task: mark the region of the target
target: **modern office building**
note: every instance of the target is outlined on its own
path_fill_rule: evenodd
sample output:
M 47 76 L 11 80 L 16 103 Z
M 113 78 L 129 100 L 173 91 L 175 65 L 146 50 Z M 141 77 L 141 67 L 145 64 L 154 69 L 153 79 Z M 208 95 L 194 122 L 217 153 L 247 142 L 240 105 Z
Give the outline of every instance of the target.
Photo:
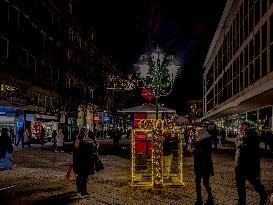
M 246 120 L 259 130 L 263 126 L 268 126 L 272 128 L 273 83 L 273 0 L 228 0 L 214 36 L 209 49 L 204 63 L 203 84 L 203 105 L 204 115 L 202 119 L 207 119 L 215 121 L 220 126 L 235 131 L 239 123 Z

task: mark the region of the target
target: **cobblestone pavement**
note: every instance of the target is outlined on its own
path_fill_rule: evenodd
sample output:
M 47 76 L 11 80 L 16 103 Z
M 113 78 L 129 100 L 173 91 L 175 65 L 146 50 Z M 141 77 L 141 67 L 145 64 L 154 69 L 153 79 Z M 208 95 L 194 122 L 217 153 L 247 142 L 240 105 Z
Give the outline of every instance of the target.
M 13 170 L 0 171 L 0 205 L 7 205 L 12 204 L 19 205 L 23 205 L 27 204 L 34 205 L 42 204 L 47 205 L 56 204 L 60 205 L 67 204 L 71 205 L 82 204 L 92 204 L 97 205 L 114 204 L 139 205 L 154 204 L 165 205 L 169 204 L 188 205 L 194 203 L 195 197 L 193 166 L 193 158 L 189 156 L 184 157 L 184 166 L 183 164 L 185 186 L 180 188 L 169 188 L 157 189 L 141 187 L 130 187 L 130 160 L 124 157 L 113 155 L 101 155 L 100 157 L 105 167 L 105 169 L 89 177 L 88 186 L 88 191 L 92 194 L 84 199 L 78 198 L 75 193 L 75 182 L 68 181 L 65 177 L 68 164 L 72 161 L 72 156 L 69 152 L 59 153 L 55 153 L 51 150 L 37 147 L 30 148 L 16 148 L 14 152 L 14 159 L 16 166 Z M 232 205 L 236 203 L 237 196 L 234 177 L 234 159 L 232 151 L 222 151 L 213 153 L 213 157 L 215 174 L 211 179 L 211 183 L 216 204 L 225 205 Z M 261 179 L 269 194 L 273 192 L 272 159 L 268 158 L 262 158 L 261 163 Z M 247 183 L 247 198 L 248 204 L 254 205 L 258 204 L 259 197 L 251 186 Z M 204 190 L 202 195 L 206 198 Z

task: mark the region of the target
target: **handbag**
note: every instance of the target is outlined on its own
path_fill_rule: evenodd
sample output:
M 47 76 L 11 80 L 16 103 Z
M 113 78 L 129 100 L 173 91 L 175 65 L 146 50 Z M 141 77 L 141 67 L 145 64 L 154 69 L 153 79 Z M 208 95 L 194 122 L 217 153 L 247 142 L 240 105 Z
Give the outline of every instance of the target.
M 102 171 L 100 170 L 104 169 L 104 167 L 102 162 L 98 157 L 97 160 L 95 162 L 95 170 L 98 171 Z
M 73 168 L 73 164 L 70 164 L 68 167 L 68 169 L 66 175 L 66 179 L 70 180 L 71 181 L 75 181 L 76 179 L 76 175 Z

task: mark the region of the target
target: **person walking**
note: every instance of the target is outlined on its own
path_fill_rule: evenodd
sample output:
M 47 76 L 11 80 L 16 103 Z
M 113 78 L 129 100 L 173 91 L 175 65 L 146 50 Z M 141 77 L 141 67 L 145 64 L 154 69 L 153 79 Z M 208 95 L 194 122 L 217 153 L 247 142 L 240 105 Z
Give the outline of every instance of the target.
M 170 173 L 171 167 L 173 155 L 173 142 L 171 134 L 167 135 L 163 142 L 163 151 L 164 167 L 164 177 L 165 175 L 167 180 L 168 180 L 170 176 L 169 177 Z
M 89 175 L 94 174 L 95 170 L 94 169 L 94 151 L 95 149 L 92 143 L 92 141 L 88 136 L 88 129 L 84 127 L 82 127 L 79 134 L 76 139 L 73 148 L 74 148 L 73 153 L 73 167 L 74 171 L 77 175 L 76 179 L 77 193 L 81 196 L 90 195 L 87 191 L 87 180 Z
M 246 205 L 246 189 L 245 184 L 247 179 L 248 180 L 260 197 L 260 205 L 264 205 L 267 204 L 268 196 L 263 185 L 260 180 L 260 167 L 259 144 L 259 138 L 256 132 L 252 129 L 250 129 L 250 124 L 247 122 L 242 122 L 239 127 L 239 132 L 235 140 L 236 149 L 235 156 L 235 175 L 237 191 L 239 199 L 238 200 L 238 205 Z
M 24 129 L 23 128 L 19 128 L 18 133 L 17 132 L 18 138 L 16 144 L 16 146 L 18 146 L 21 140 L 22 146 L 23 148 L 24 146 L 24 137 L 23 132 L 24 134 Z
M 29 149 L 31 147 L 31 143 L 30 145 L 31 141 L 30 143 L 31 139 L 31 136 L 29 130 L 30 129 L 26 129 L 23 134 L 24 138 L 24 143 L 28 145 Z
M 3 170 L 12 169 L 15 165 L 12 158 L 13 148 L 12 141 L 10 137 L 8 132 L 9 132 L 7 128 L 3 128 L 2 131 L 2 133 L 0 137 L 0 170 Z
M 64 152 L 63 148 L 64 146 L 64 135 L 62 129 L 59 129 L 59 131 L 56 137 L 56 147 L 55 151 L 57 154 L 60 150 L 60 152 Z
M 193 151 L 194 157 L 194 169 L 195 175 L 196 195 L 196 200 L 195 205 L 203 205 L 203 203 L 201 191 L 201 181 L 203 178 L 203 184 L 207 192 L 208 196 L 208 197 L 205 203 L 207 205 L 213 205 L 214 201 L 211 188 L 210 185 L 210 176 L 214 176 L 213 166 L 213 162 L 211 157 L 212 149 L 212 141 L 211 137 L 204 127 L 197 127 L 195 131 L 195 139 L 191 139 L 190 145 L 190 149 L 192 153 Z

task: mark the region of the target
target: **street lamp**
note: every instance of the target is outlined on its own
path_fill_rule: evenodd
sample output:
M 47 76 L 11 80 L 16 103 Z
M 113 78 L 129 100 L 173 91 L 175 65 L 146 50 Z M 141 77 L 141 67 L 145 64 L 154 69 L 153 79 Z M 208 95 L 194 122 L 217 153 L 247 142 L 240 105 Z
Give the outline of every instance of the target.
M 152 89 L 153 95 L 156 101 L 156 119 L 158 119 L 158 101 L 161 96 L 166 96 L 171 92 L 173 84 L 179 68 L 179 66 L 175 64 L 175 59 L 173 55 L 166 56 L 164 52 L 157 46 L 152 52 L 140 56 L 138 64 L 136 66 L 136 70 L 138 78 L 140 79 L 144 88 Z

